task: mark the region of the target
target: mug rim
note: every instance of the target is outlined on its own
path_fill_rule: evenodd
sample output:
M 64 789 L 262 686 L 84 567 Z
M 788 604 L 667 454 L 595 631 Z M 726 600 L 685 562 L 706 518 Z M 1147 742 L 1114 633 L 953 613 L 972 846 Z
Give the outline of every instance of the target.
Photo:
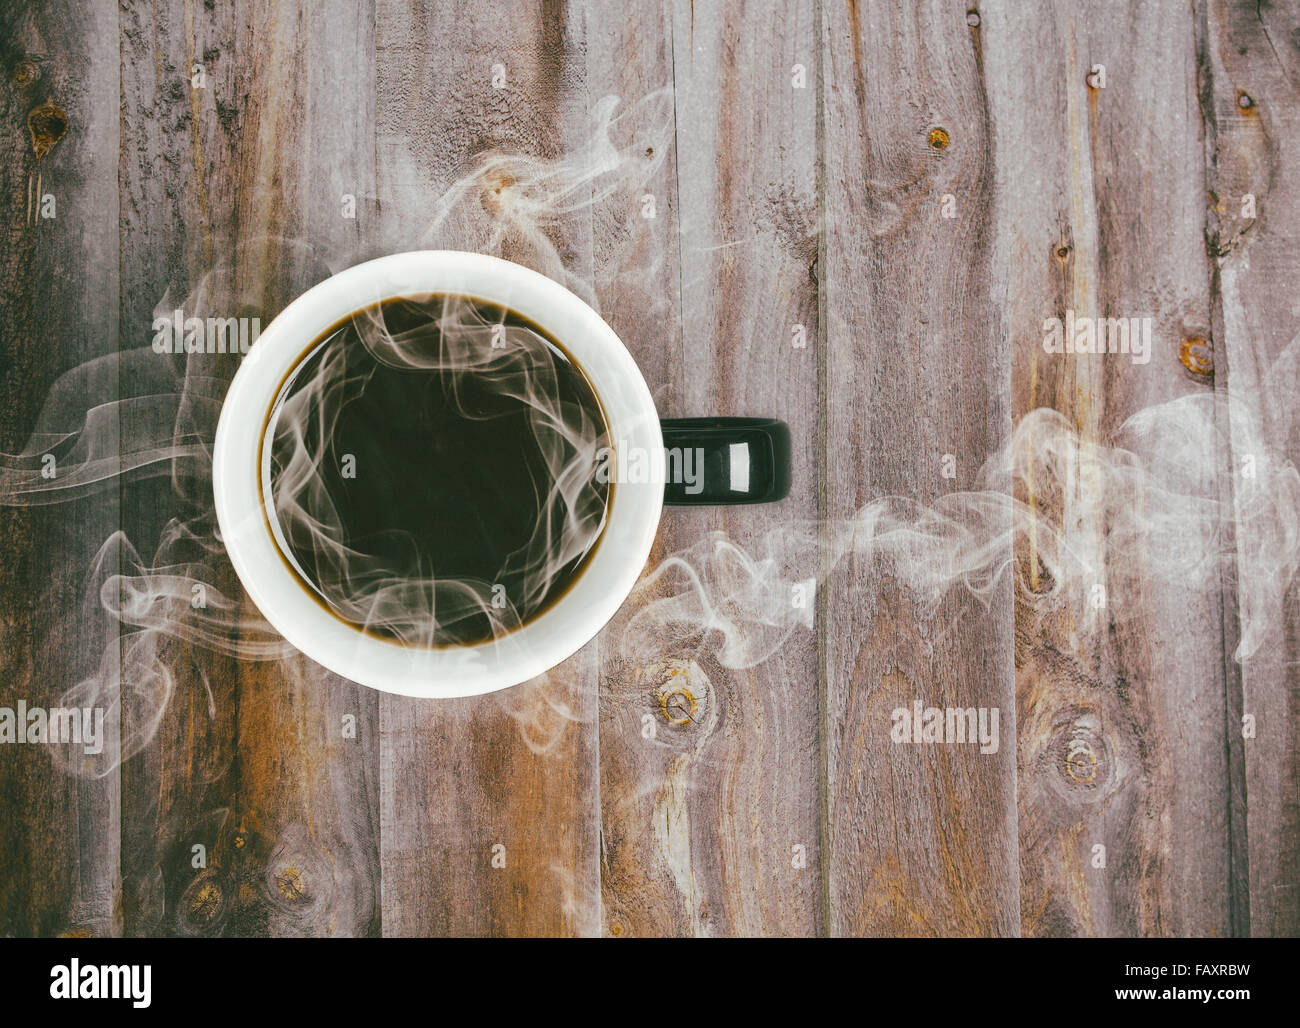
M 530 680 L 558 665 L 591 640 L 623 604 L 651 553 L 663 505 L 663 466 L 651 461 L 644 481 L 618 481 L 598 545 L 563 595 L 544 611 L 503 637 L 468 646 L 414 647 L 363 630 L 332 613 L 293 572 L 275 539 L 263 487 L 270 449 L 262 444 L 272 411 L 287 378 L 326 331 L 359 309 L 391 298 L 444 293 L 467 295 L 519 312 L 557 339 L 579 364 L 605 413 L 611 446 L 662 450 L 662 436 L 653 398 L 636 363 L 621 340 L 590 306 L 561 284 L 537 272 L 501 258 L 466 251 L 424 250 L 389 255 L 358 264 L 332 275 L 294 299 L 267 326 L 243 358 L 223 402 L 213 452 L 213 490 L 220 535 L 243 586 L 265 619 L 300 651 L 333 672 L 376 690 L 411 696 L 451 698 L 491 692 Z

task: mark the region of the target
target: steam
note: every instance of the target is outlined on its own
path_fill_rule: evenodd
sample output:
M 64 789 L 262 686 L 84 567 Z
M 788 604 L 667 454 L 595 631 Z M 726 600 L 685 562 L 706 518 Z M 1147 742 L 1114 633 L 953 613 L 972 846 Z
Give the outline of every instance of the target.
M 1255 655 L 1281 625 L 1283 605 L 1300 569 L 1300 474 L 1293 463 L 1263 443 L 1260 406 L 1239 403 L 1232 409 L 1232 438 L 1240 460 L 1230 489 L 1218 493 L 1218 461 L 1230 444 L 1216 421 L 1216 399 L 1204 392 L 1149 407 L 1128 418 L 1110 444 L 1089 440 L 1063 415 L 1046 407 L 1032 411 L 1017 424 L 1007 445 L 982 466 L 974 489 L 950 493 L 927 505 L 901 496 L 880 497 L 846 520 L 783 522 L 744 548 L 718 531 L 668 558 L 639 582 L 620 616 L 621 656 L 633 664 L 688 658 L 708 649 L 722 667 L 745 668 L 764 662 L 797 632 L 813 628 L 815 591 L 848 557 L 894 575 L 922 606 L 934 608 L 954 587 L 985 599 L 1004 576 L 1012 576 L 1019 601 L 1033 606 L 1070 609 L 1081 632 L 1105 630 L 1108 610 L 1138 617 L 1151 591 L 1212 594 L 1229 582 L 1236 587 L 1242 623 L 1235 659 L 1242 663 Z M 1284 374 L 1300 361 L 1299 335 L 1276 362 Z M 1101 499 L 1098 507 L 1076 502 L 1083 482 Z M 1094 545 L 1099 523 L 1104 530 L 1104 546 Z M 836 593 L 836 603 L 865 599 Z
M 622 212 L 613 228 L 621 236 L 631 235 L 631 226 L 641 219 L 643 189 L 663 167 L 675 133 L 673 90 L 665 88 L 649 94 L 620 111 L 618 97 L 608 95 L 597 102 L 593 111 L 595 130 L 583 145 L 550 161 L 520 154 L 491 153 L 481 158 L 475 168 L 452 185 L 437 200 L 422 242 L 452 249 L 465 239 L 479 240 L 474 249 L 505 256 L 559 281 L 598 311 L 601 306 L 591 281 L 565 263 L 553 237 L 568 215 L 614 205 Z M 419 181 L 421 172 L 407 169 Z
M 272 415 L 274 504 L 280 532 L 300 574 L 342 619 L 412 646 L 447 645 L 499 637 L 527 622 L 591 552 L 604 526 L 607 489 L 595 481 L 598 452 L 609 443 L 595 403 L 585 407 L 574 387 L 581 375 L 541 334 L 463 296 L 400 301 L 400 327 L 393 328 L 391 307 L 366 307 L 320 346 L 306 364 L 310 370 L 288 386 Z M 531 485 L 538 516 L 531 531 L 491 578 L 437 575 L 412 531 L 385 527 L 375 553 L 352 544 L 340 506 L 347 503 L 331 466 L 338 461 L 339 416 L 372 386 L 379 366 L 401 373 L 436 373 L 437 390 L 458 419 L 492 425 L 525 412 L 527 432 L 539 458 Z M 458 490 L 460 482 L 418 482 L 402 463 L 408 456 L 371 449 L 364 455 L 367 476 L 406 489 Z M 407 407 L 418 407 L 427 386 L 418 395 L 396 394 L 375 416 L 408 425 Z M 433 503 L 415 512 L 418 520 L 433 520 Z M 393 446 L 426 446 L 402 439 Z
M 105 541 L 88 570 L 83 620 L 99 614 L 116 624 L 96 673 L 67 687 L 61 704 L 104 708 L 108 739 L 99 755 L 49 746 L 53 761 L 69 774 L 101 778 L 151 743 L 177 688 L 203 688 L 209 710 L 214 702 L 206 683 L 195 683 L 185 646 L 200 646 L 244 660 L 279 661 L 297 655 L 244 598 L 221 542 L 212 501 L 211 456 L 222 400 L 240 360 L 235 353 L 156 352 L 141 325 L 141 347 L 86 362 L 57 379 L 25 444 L 17 453 L 0 453 L 0 504 L 21 508 L 54 505 L 154 479 L 168 480 L 177 513 L 154 540 L 131 539 L 126 525 Z M 284 488 L 273 492 L 286 533 L 311 540 L 327 590 L 349 619 L 414 644 L 434 644 L 461 624 L 485 617 L 493 634 L 511 629 L 545 595 L 567 559 L 578 559 L 594 533 L 589 485 L 582 474 L 598 434 L 553 392 L 554 356 L 523 328 L 506 324 L 503 348 L 480 344 L 493 327 L 472 304 L 445 308 L 433 347 L 427 333 L 393 332 L 382 318 L 353 322 L 370 355 L 389 367 L 437 369 L 490 388 L 496 396 L 525 398 L 548 472 L 538 530 L 513 557 L 512 570 L 526 587 L 503 608 L 491 604 L 482 582 L 442 581 L 418 568 L 384 566 L 343 546 L 318 473 L 322 454 L 309 419 L 330 409 L 326 391 L 359 385 L 333 361 L 322 361 L 280 411 Z M 612 95 L 597 104 L 587 145 L 552 159 L 489 153 L 440 194 L 421 233 L 390 251 L 428 246 L 496 252 L 543 272 L 594 303 L 592 284 L 566 267 L 552 238 L 563 216 L 608 199 L 633 223 L 644 186 L 663 165 L 672 137 L 672 92 L 663 89 L 623 108 Z M 164 294 L 153 314 L 164 323 L 180 308 L 185 319 L 273 318 L 264 296 L 292 296 L 369 255 L 322 253 L 306 242 L 266 236 L 247 241 L 180 300 Z M 580 714 L 557 675 L 544 678 L 491 699 L 518 723 L 522 738 L 535 753 L 548 752 Z
M 924 604 L 936 605 L 954 588 L 985 598 L 1009 574 L 1024 603 L 1071 607 L 1084 631 L 1106 627 L 1091 598 L 1102 585 L 1111 611 L 1133 609 L 1152 587 L 1212 592 L 1234 582 L 1242 611 L 1238 661 L 1252 658 L 1275 632 L 1300 564 L 1300 476 L 1291 460 L 1267 446 L 1263 411 L 1287 411 L 1300 361 L 1300 336 L 1282 355 L 1272 377 L 1284 402 L 1233 395 L 1227 426 L 1210 393 L 1185 397 L 1138 412 L 1112 439 L 1092 440 L 1053 410 L 1034 410 L 1016 425 L 1004 448 L 989 457 L 970 488 L 924 503 L 902 495 L 876 498 L 850 518 L 786 521 L 752 541 L 711 533 L 647 572 L 606 634 L 623 659 L 639 666 L 692 659 L 705 651 L 726 668 L 756 666 L 814 623 L 817 591 L 848 560 L 889 570 Z M 239 356 L 203 353 L 160 355 L 147 346 L 87 363 L 58 379 L 24 448 L 0 457 L 0 504 L 44 507 L 149 479 L 168 480 L 178 513 L 155 540 L 131 539 L 121 530 L 105 541 L 88 573 L 88 607 L 119 624 L 97 673 L 68 687 L 63 704 L 106 708 L 106 724 L 126 726 L 94 758 L 50 748 L 56 763 L 70 774 L 103 776 L 150 744 L 177 688 L 199 688 L 180 650 L 195 645 L 246 660 L 284 661 L 296 654 L 237 590 L 211 507 L 211 452 L 220 406 Z M 505 325 L 471 303 L 451 303 L 436 314 L 437 333 L 400 326 L 372 313 L 347 326 L 374 366 L 437 372 L 526 405 L 547 468 L 537 496 L 547 515 L 511 559 L 512 572 L 526 586 L 503 607 L 494 605 L 490 582 L 441 579 L 417 561 L 383 560 L 346 542 L 337 501 L 322 476 L 337 398 L 353 395 L 366 379 L 348 346 L 325 344 L 282 397 L 274 428 L 277 486 L 272 495 L 285 546 L 340 616 L 413 645 L 437 645 L 472 623 L 493 634 L 511 630 L 546 596 L 565 566 L 581 557 L 599 526 L 586 475 L 601 427 L 578 414 L 555 389 L 556 355 L 527 326 Z M 553 238 L 563 216 L 603 200 L 627 214 L 614 233 L 630 236 L 642 191 L 662 166 L 672 139 L 671 94 L 661 91 L 622 111 L 612 96 L 599 103 L 589 144 L 554 160 L 490 153 L 440 195 L 422 236 L 394 249 L 431 245 L 494 251 L 543 271 L 596 305 L 592 282 L 565 265 Z M 273 316 L 261 303 L 264 285 L 238 268 L 302 269 L 303 281 L 277 282 L 276 295 L 293 295 L 364 255 L 319 258 L 306 243 L 262 238 L 210 272 L 180 304 L 163 297 L 156 313 L 166 318 L 178 307 L 194 317 Z M 583 714 L 558 672 L 491 699 L 516 720 L 526 746 L 545 754 Z M 1234 463 L 1231 488 L 1221 490 L 1219 460 L 1231 441 L 1234 462 L 1249 457 L 1250 473 Z M 1083 481 L 1100 508 L 1077 502 Z M 507 346 L 490 345 L 499 329 Z

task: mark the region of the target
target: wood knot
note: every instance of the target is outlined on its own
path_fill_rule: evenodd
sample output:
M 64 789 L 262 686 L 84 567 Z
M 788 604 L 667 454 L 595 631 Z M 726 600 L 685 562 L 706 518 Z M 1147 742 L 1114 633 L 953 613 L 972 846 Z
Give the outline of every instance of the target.
M 930 130 L 928 136 L 928 142 L 931 148 L 940 151 L 946 149 L 950 143 L 950 137 L 948 132 L 941 127 L 935 127 Z
M 18 63 L 13 73 L 12 79 L 15 85 L 22 87 L 32 84 L 40 78 L 40 66 L 33 60 L 23 60 Z
M 1190 374 L 1200 381 L 1212 381 L 1214 377 L 1214 367 L 1213 346 L 1211 342 L 1199 336 L 1183 337 L 1180 344 L 1179 355 L 1180 362 Z
M 1237 106 L 1244 111 L 1253 110 L 1256 106 L 1254 99 L 1247 93 L 1243 91 L 1238 94 L 1237 99 Z
M 648 670 L 651 682 L 656 682 L 651 693 L 651 699 L 660 717 L 669 724 L 677 727 L 698 726 L 706 709 L 709 697 L 709 681 L 702 668 L 691 659 L 672 659 L 657 664 Z
M 667 686 L 660 696 L 660 711 L 669 722 L 678 725 L 684 725 L 695 721 L 699 709 L 697 700 L 688 687 L 682 686 Z
M 484 180 L 480 196 L 480 201 L 484 210 L 491 214 L 495 215 L 500 212 L 509 198 L 508 191 L 515 185 L 517 180 L 505 171 L 497 169 L 487 174 Z
M 1109 793 L 1115 777 L 1115 764 L 1110 745 L 1102 731 L 1100 719 L 1095 713 L 1079 709 L 1073 716 L 1057 724 L 1045 751 L 1045 756 L 1050 765 L 1057 792 L 1076 800 L 1094 800 Z
M 68 118 L 63 109 L 52 103 L 46 103 L 30 111 L 27 120 L 33 151 L 38 160 L 43 159 L 66 134 L 68 127 Z
M 1098 768 L 1098 758 L 1095 748 L 1088 739 L 1074 735 L 1068 742 L 1065 757 L 1065 774 L 1076 783 L 1089 784 L 1095 780 Z
M 978 27 L 981 23 L 981 19 L 977 10 L 971 8 L 966 15 L 966 22 L 971 28 Z
M 179 906 L 180 916 L 187 926 L 200 932 L 210 930 L 222 921 L 226 906 L 226 898 L 224 889 L 214 870 L 208 870 L 196 877 L 185 890 L 181 897 Z
M 293 866 L 286 866 L 275 877 L 275 884 L 280 895 L 286 902 L 295 903 L 303 899 L 306 889 L 301 872 Z
M 309 920 L 330 909 L 334 899 L 331 876 L 323 863 L 321 852 L 302 823 L 288 826 L 266 862 L 260 886 L 263 895 L 276 907 L 303 921 Z

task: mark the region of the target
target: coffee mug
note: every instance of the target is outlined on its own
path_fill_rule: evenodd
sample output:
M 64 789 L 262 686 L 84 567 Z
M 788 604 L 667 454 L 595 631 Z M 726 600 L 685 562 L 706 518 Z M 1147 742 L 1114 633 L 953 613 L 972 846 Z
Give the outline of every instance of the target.
M 664 505 L 755 503 L 782 499 L 789 491 L 789 433 L 783 422 L 757 418 L 692 418 L 661 421 L 645 381 L 625 345 L 593 309 L 559 283 L 519 265 L 482 254 L 451 251 L 417 251 L 379 258 L 337 273 L 294 300 L 268 325 L 243 359 L 224 400 L 213 451 L 213 488 L 221 537 L 243 586 L 266 620 L 300 651 L 335 673 L 376 690 L 413 696 L 450 698 L 485 693 L 527 681 L 557 666 L 593 638 L 626 600 L 649 557 Z M 513 311 L 546 330 L 580 366 L 603 408 L 615 466 L 637 469 L 618 476 L 598 545 L 568 589 L 553 605 L 511 632 L 473 645 L 421 647 L 374 635 L 339 618 L 312 594 L 290 565 L 272 501 L 270 433 L 278 396 L 322 334 L 362 309 L 395 297 L 466 296 Z M 669 473 L 665 452 L 698 453 L 702 472 L 687 483 Z

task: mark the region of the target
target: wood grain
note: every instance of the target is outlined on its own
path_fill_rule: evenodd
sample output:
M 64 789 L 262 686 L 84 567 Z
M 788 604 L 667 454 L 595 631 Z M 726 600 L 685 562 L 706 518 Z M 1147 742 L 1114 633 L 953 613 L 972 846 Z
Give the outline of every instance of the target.
M 997 300 L 1005 254 L 995 249 L 996 203 L 990 115 L 979 37 L 967 24 L 965 4 L 932 3 L 901 9 L 851 2 L 822 8 L 823 211 L 822 299 L 825 367 L 822 472 L 828 518 L 848 521 L 871 500 L 894 494 L 925 505 L 974 484 L 975 472 L 1008 438 L 1010 351 Z M 886 564 L 869 551 L 849 555 L 823 588 L 825 705 L 827 929 L 834 935 L 1010 935 L 1018 932 L 1012 673 L 1011 585 L 1005 576 L 981 599 L 956 586 L 935 607 L 918 583 L 936 567 Z M 892 712 L 922 706 L 999 709 L 1000 749 L 983 755 L 975 744 L 916 745 L 891 742 Z M 955 197 L 955 218 L 943 218 L 944 197 Z M 944 454 L 952 456 L 956 478 L 943 477 Z
M 1296 279 L 1300 221 L 1289 198 L 1297 187 L 1297 101 L 1300 97 L 1300 64 L 1294 11 L 1230 3 L 1199 4 L 1198 58 L 1209 180 L 1209 245 L 1217 278 L 1214 296 L 1214 369 L 1221 422 L 1232 443 L 1221 480 L 1237 515 L 1235 621 L 1244 644 L 1241 663 L 1229 662 L 1227 672 L 1229 759 L 1244 770 L 1243 789 L 1235 773 L 1230 781 L 1236 829 L 1247 837 L 1234 862 L 1234 927 L 1241 935 L 1294 936 L 1300 932 L 1300 778 L 1297 767 L 1300 736 L 1296 729 L 1300 610 L 1294 589 L 1294 556 L 1288 561 L 1279 534 L 1300 503 L 1294 457 L 1300 437 L 1294 402 L 1300 331 L 1288 284 Z M 1244 738 L 1246 715 L 1253 720 L 1253 738 Z M 1248 877 L 1248 907 L 1240 880 Z
M 213 63 L 195 48 L 193 10 L 175 3 L 157 8 L 129 7 L 122 14 L 120 45 L 123 73 L 120 254 L 123 268 L 122 337 L 129 365 L 122 375 L 122 388 L 145 395 L 178 395 L 184 388 L 186 364 L 148 351 L 154 308 L 185 306 L 215 262 L 207 171 L 219 123 L 211 106 L 213 93 L 190 86 L 192 65 Z M 157 652 L 168 665 L 184 668 L 171 693 L 154 700 L 166 705 L 150 744 L 124 764 L 123 891 L 124 930 L 128 935 L 202 934 L 211 925 L 220 932 L 227 893 L 204 868 L 195 868 L 195 845 L 214 855 L 232 803 L 238 665 L 235 658 L 189 647 L 185 640 L 157 640 Z M 169 521 L 182 515 L 184 502 L 169 479 L 124 484 L 121 491 L 123 532 L 150 565 Z M 123 712 L 125 734 L 145 736 L 158 711 L 146 708 Z M 229 569 L 216 583 L 225 594 L 238 595 Z M 196 499 L 204 486 L 186 475 L 178 483 Z M 129 651 L 133 632 L 124 629 L 124 645 Z M 179 414 L 179 400 L 169 401 Z
M 919 4 L 525 0 L 506 6 L 398 1 L 90 4 L 0 4 L 0 369 L 8 398 L 0 413 L 0 706 L 56 706 L 69 689 L 98 687 L 128 758 L 63 765 L 42 746 L 0 745 L 0 935 L 1293 935 L 1300 931 L 1298 508 L 1300 334 L 1295 307 L 1300 28 L 1293 10 L 1232 0 L 1148 4 L 926 0 Z M 315 281 L 368 256 L 426 247 L 493 252 L 551 275 L 594 305 L 632 351 L 664 416 L 767 414 L 789 422 L 795 445 L 792 496 L 775 507 L 666 511 L 647 572 L 684 557 L 644 585 L 596 641 L 546 677 L 491 697 L 434 703 L 376 694 L 288 653 L 250 605 L 214 533 L 209 448 L 234 357 L 153 353 L 155 313 L 270 318 Z M 860 511 L 891 496 L 883 508 L 905 531 L 925 509 L 954 511 L 987 547 L 966 586 L 938 560 L 868 535 Z M 1045 352 L 1044 320 L 1076 314 L 1153 319 L 1151 360 Z M 999 710 L 1000 750 L 892 742 L 893 711 L 922 705 Z M 89 409 L 116 480 L 93 493 L 33 477 L 55 434 L 81 432 Z M 629 619 L 668 596 L 678 612 L 646 637 Z M 818 584 L 809 614 L 784 609 L 792 585 Z M 731 635 L 703 630 L 705 606 L 730 618 Z M 1054 578 L 1048 550 L 1064 539 L 1074 555 Z M 997 462 L 1014 442 L 1028 477 Z M 46 507 L 7 488 L 24 475 Z
M 588 20 L 589 96 L 617 100 L 620 115 L 632 118 L 631 131 L 619 133 L 624 145 L 643 132 L 644 177 L 642 188 L 624 188 L 594 203 L 593 220 L 596 308 L 630 349 L 661 410 L 681 393 L 682 355 L 677 147 L 673 85 L 674 52 L 671 2 L 647 0 L 629 5 L 593 4 Z M 598 638 L 601 659 L 599 709 L 601 811 L 600 815 L 600 891 L 603 931 L 607 937 L 686 934 L 702 929 L 709 915 L 689 877 L 695 872 L 688 855 L 683 867 L 671 868 L 672 848 L 657 845 L 658 838 L 673 829 L 659 809 L 677 796 L 666 776 L 669 755 L 658 734 L 681 728 L 661 719 L 653 682 L 644 682 L 621 654 L 622 621 L 618 617 Z M 662 525 L 648 564 L 657 564 L 673 546 L 671 531 Z M 663 97 L 638 115 L 629 113 L 658 91 Z M 643 217 L 643 197 L 652 197 L 654 217 Z
M 604 313 L 640 363 L 664 416 L 775 416 L 788 422 L 795 440 L 793 496 L 775 507 L 666 510 L 652 566 L 681 549 L 701 579 L 717 590 L 716 551 L 694 547 L 715 530 L 742 548 L 806 528 L 816 516 L 817 323 L 816 318 L 816 95 L 813 11 L 794 4 L 755 8 L 732 4 L 706 7 L 638 4 L 637 15 L 602 37 L 609 87 L 634 96 L 654 92 L 653 68 L 673 82 L 675 184 L 667 167 L 646 187 L 661 203 L 653 223 L 643 219 L 622 250 L 599 251 L 607 278 Z M 700 638 L 685 624 L 664 632 L 654 652 L 623 653 L 616 632 L 608 633 L 601 701 L 602 837 L 607 932 L 640 935 L 815 935 L 820 919 L 818 715 L 816 637 L 805 628 L 770 658 L 752 667 L 727 667 L 718 659 L 719 638 Z M 816 576 L 815 550 L 804 550 L 767 586 L 788 594 L 791 585 Z M 684 571 L 673 571 L 663 586 L 667 594 L 692 592 Z M 809 344 L 795 348 L 791 329 L 800 324 Z M 671 16 L 670 53 L 658 34 Z M 731 602 L 716 590 L 709 604 Z
M 1027 935 L 1223 935 L 1229 932 L 1222 602 L 1218 575 L 1162 588 L 1166 570 L 1185 565 L 1188 554 L 1213 561 L 1217 530 L 1191 518 L 1201 502 L 1213 503 L 1217 455 L 1212 437 L 1190 459 L 1180 489 L 1189 519 L 1181 531 L 1170 531 L 1158 506 L 1159 471 L 1135 481 L 1107 457 L 1070 466 L 1059 498 L 1038 482 L 1020 493 L 1042 526 L 1065 525 L 1084 565 L 1068 582 L 1106 605 L 1061 607 L 1034 594 L 1045 589 L 1032 533 L 1021 536 L 1018 559 L 1029 588 L 1017 602 L 1016 640 L 1022 926 Z M 1139 412 L 1163 410 L 1161 425 L 1177 415 L 1157 404 L 1206 396 L 1207 384 L 1183 365 L 1194 353 L 1183 341 L 1209 337 L 1209 276 L 1203 240 L 1204 173 L 1196 109 L 1193 21 L 1187 10 L 1100 5 L 1084 15 L 1064 4 L 1027 11 L 989 7 L 981 24 L 995 133 L 1002 230 L 1012 266 L 1005 312 L 1014 350 L 1013 401 L 1017 422 L 1038 407 L 1057 410 L 1084 447 L 1124 447 L 1147 469 L 1167 458 L 1170 436 L 1139 438 L 1124 423 Z M 1071 310 L 1088 317 L 1152 317 L 1154 347 L 1147 364 L 1124 354 L 1049 354 L 1043 350 L 1044 321 Z M 1122 528 L 1133 507 L 1144 511 L 1136 539 Z
M 264 326 L 286 302 L 356 255 L 369 228 L 363 219 L 345 218 L 341 194 L 373 195 L 373 14 L 363 5 L 346 15 L 309 5 L 215 11 L 178 3 L 129 13 L 122 36 L 127 160 L 123 161 L 123 191 L 131 200 L 122 228 L 123 253 L 131 270 L 123 326 L 131 346 L 147 343 L 153 305 L 183 307 L 187 316 L 259 317 Z M 372 692 L 326 672 L 302 656 L 260 661 L 166 641 L 159 653 L 175 674 L 175 688 L 153 743 L 128 766 L 127 930 L 142 933 L 277 935 L 377 934 L 378 928 L 378 701 Z M 123 493 L 129 532 L 146 558 L 177 520 L 209 539 L 214 530 L 209 469 L 200 461 L 165 483 Z M 198 353 L 171 369 L 179 422 L 191 414 L 210 443 L 215 428 L 215 403 L 234 369 L 233 358 Z M 224 644 L 246 655 L 267 633 L 250 629 L 259 619 L 223 557 L 202 564 L 214 593 L 234 598 L 236 617 L 218 621 Z M 145 363 L 170 361 L 146 350 L 130 371 L 168 377 Z M 164 545 L 156 560 L 172 564 L 182 547 Z M 124 377 L 124 388 L 139 392 L 147 387 Z M 345 715 L 355 719 L 355 733 L 345 735 Z M 204 846 L 206 861 L 195 860 L 194 846 Z
M 0 210 L 5 240 L 0 256 L 0 357 L 6 401 L 0 415 L 0 453 L 24 455 L 5 463 L 31 480 L 34 472 L 51 469 L 54 479 L 35 478 L 36 485 L 75 480 L 79 451 L 53 440 L 83 432 L 87 401 L 111 405 L 116 398 L 118 271 L 116 255 L 117 68 L 115 6 L 82 10 L 76 5 L 50 2 L 0 8 L 0 126 Z M 119 779 L 116 768 L 77 752 L 71 775 L 38 743 L 0 746 L 0 800 L 7 814 L 0 842 L 0 935 L 111 934 L 117 926 Z M 93 490 L 56 507 L 4 506 L 0 523 L 0 707 L 55 708 L 73 687 L 102 674 L 110 686 L 117 669 L 114 628 L 84 591 L 96 554 L 117 526 L 118 507 L 112 488 Z M 117 712 L 107 695 L 100 698 L 108 730 L 115 734 Z M 116 446 L 111 423 L 96 433 L 106 455 Z M 25 453 L 32 432 L 35 449 Z
M 594 935 L 599 926 L 595 648 L 591 645 L 546 676 L 498 695 L 435 703 L 387 695 L 381 697 L 382 753 L 381 801 L 384 934 L 398 935 Z M 499 10 L 460 2 L 424 9 L 385 0 L 377 6 L 377 182 L 382 246 L 388 253 L 425 247 L 484 251 L 513 260 L 579 288 L 591 279 L 591 206 L 583 202 L 581 168 L 552 164 L 586 142 L 585 27 L 582 8 L 534 2 Z M 440 200 L 457 197 L 434 227 Z M 537 202 L 546 208 L 539 221 L 531 216 Z M 550 213 L 572 201 L 573 213 Z

